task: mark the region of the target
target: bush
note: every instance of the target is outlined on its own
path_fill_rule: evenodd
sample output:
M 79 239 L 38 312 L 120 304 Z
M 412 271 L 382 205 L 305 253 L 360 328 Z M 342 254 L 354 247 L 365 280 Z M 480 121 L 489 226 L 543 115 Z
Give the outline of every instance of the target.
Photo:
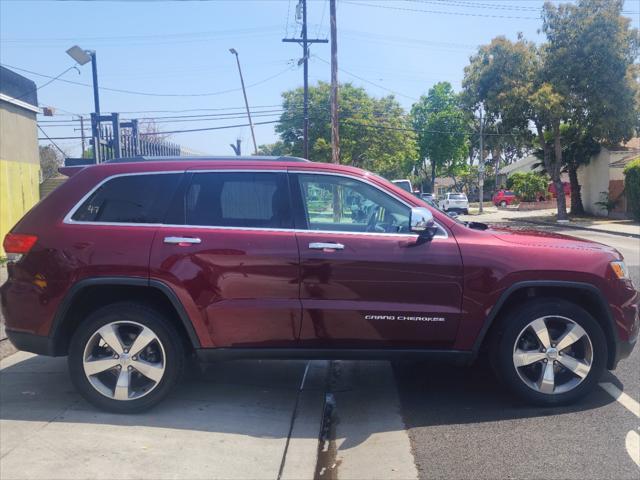
M 537 200 L 540 195 L 545 195 L 548 188 L 548 179 L 544 174 L 533 172 L 522 173 L 521 171 L 510 176 L 507 180 L 507 188 L 514 191 L 519 196 L 522 201 L 532 202 Z
M 625 180 L 625 189 L 627 201 L 633 216 L 635 220 L 640 221 L 640 157 L 627 165 L 624 170 Z

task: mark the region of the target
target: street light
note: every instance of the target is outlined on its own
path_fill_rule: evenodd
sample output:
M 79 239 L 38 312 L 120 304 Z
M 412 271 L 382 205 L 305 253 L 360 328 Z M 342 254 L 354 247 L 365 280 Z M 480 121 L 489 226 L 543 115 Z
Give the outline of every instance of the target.
M 95 114 L 92 118 L 92 126 L 93 148 L 94 160 L 97 164 L 99 161 L 98 147 L 99 139 L 99 133 L 98 129 L 100 113 L 98 80 L 97 69 L 96 52 L 93 50 L 86 50 L 76 45 L 70 48 L 65 52 L 80 65 L 84 65 L 90 61 L 92 64 L 93 88 L 94 98 L 94 108 Z
M 256 142 L 254 129 L 252 121 L 244 82 L 240 64 L 239 59 L 238 53 L 234 48 L 230 48 L 229 51 L 231 54 L 235 55 L 239 72 L 243 94 L 248 118 L 251 131 L 254 148 L 254 154 L 257 155 L 258 151 Z
M 92 50 L 85 50 L 76 45 L 67 50 L 66 53 L 80 65 L 84 65 L 90 61 L 91 61 L 92 65 L 94 100 L 95 113 L 100 116 L 99 97 L 98 84 L 97 71 L 96 52 Z

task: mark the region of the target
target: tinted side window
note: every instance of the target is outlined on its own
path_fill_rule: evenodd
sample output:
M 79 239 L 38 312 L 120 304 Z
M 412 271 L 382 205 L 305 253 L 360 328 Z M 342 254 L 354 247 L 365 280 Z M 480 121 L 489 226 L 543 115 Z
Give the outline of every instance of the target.
M 400 202 L 391 196 L 372 186 L 358 180 L 342 177 L 325 175 L 299 174 L 298 178 L 306 221 L 309 229 L 314 230 L 384 233 L 410 233 L 410 208 Z
M 191 184 L 185 195 L 185 223 L 189 225 L 260 228 L 292 228 L 292 223 L 286 174 L 266 172 L 213 172 L 211 173 L 195 173 Z
M 74 213 L 72 217 L 73 221 L 88 222 L 131 223 L 161 223 L 171 197 L 182 175 L 178 174 L 146 174 L 117 177 L 108 181 L 96 190 Z

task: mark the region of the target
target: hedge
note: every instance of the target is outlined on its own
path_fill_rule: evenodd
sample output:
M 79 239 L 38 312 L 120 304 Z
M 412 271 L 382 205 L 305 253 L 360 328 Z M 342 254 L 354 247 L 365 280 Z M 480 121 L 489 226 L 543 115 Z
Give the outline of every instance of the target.
M 635 220 L 640 221 L 640 157 L 627 165 L 624 170 L 626 199 Z

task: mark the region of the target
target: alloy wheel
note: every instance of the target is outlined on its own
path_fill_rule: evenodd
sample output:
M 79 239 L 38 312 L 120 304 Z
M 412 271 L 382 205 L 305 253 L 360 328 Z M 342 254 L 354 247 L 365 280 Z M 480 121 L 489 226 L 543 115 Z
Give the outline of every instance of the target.
M 165 373 L 166 363 L 165 351 L 157 335 L 149 328 L 137 322 L 123 320 L 109 323 L 99 328 L 90 338 L 85 347 L 83 355 L 83 366 L 84 372 L 91 385 L 101 394 L 111 399 L 122 401 L 135 400 L 148 394 L 159 385 Z
M 574 321 L 566 317 L 558 316 L 546 316 L 535 319 L 524 328 L 517 337 L 513 350 L 513 363 L 520 379 L 530 388 L 540 393 L 553 395 L 567 392 L 577 387 L 588 375 L 591 370 L 593 359 L 593 348 L 591 340 L 585 330 Z

